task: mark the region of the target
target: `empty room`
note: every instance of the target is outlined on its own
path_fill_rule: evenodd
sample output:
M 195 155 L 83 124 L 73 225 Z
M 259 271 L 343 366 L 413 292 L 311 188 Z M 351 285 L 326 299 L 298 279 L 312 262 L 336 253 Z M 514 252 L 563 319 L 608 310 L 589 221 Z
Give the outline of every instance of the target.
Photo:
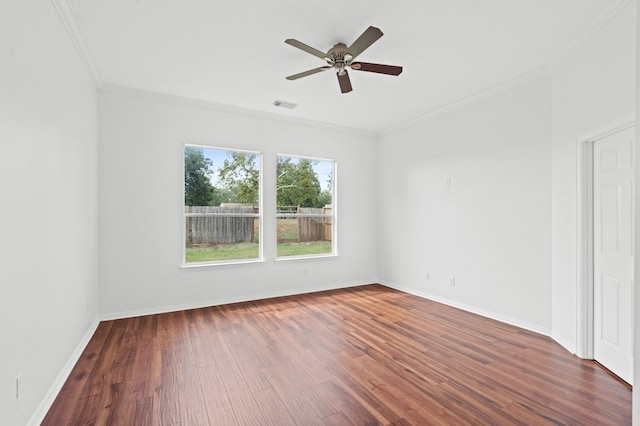
M 501 0 L 298 2 L 290 0 L 227 2 L 196 0 L 6 0 L 0 3 L 0 199 L 0 318 L 0 425 L 213 425 L 640 424 L 640 395 L 632 391 L 640 352 L 640 290 L 634 247 L 640 244 L 636 146 L 640 92 L 637 0 L 505 1 Z

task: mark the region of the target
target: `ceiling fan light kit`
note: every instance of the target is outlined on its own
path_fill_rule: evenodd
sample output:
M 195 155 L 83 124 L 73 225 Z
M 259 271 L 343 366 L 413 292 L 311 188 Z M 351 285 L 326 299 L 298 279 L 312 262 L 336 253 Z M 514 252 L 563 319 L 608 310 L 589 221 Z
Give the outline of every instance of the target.
M 403 68 L 399 66 L 360 62 L 353 62 L 361 53 L 369 47 L 383 35 L 382 31 L 378 28 L 370 26 L 349 47 L 344 43 L 337 43 L 325 53 L 294 39 L 288 39 L 284 42 L 313 55 L 325 61 L 327 65 L 285 77 L 288 80 L 294 80 L 331 69 L 335 70 L 339 84 L 342 93 L 347 93 L 352 91 L 352 87 L 347 68 L 357 71 L 363 71 L 396 76 L 402 72 Z

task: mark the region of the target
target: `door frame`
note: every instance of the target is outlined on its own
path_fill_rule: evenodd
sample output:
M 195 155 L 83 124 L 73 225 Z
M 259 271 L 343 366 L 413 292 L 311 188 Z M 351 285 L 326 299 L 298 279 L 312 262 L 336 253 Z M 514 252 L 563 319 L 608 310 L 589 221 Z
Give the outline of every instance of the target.
M 577 234 L 577 249 L 576 334 L 576 356 L 585 359 L 594 359 L 594 282 L 593 278 L 594 262 L 593 231 L 594 227 L 593 216 L 593 162 L 594 142 L 619 132 L 635 126 L 635 114 L 630 112 L 608 122 L 581 135 L 577 139 Z

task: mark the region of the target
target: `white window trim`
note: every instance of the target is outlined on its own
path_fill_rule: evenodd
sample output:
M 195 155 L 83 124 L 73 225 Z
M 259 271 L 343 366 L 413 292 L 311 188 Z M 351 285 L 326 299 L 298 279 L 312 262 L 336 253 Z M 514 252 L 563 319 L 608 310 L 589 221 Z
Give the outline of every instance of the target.
M 331 253 L 312 254 L 296 256 L 277 256 L 277 229 L 276 232 L 276 252 L 275 262 L 299 261 L 302 260 L 319 259 L 336 258 L 339 256 L 338 249 L 338 235 L 337 231 L 338 227 L 338 198 L 337 194 L 338 182 L 337 160 L 328 158 L 316 157 L 281 153 L 277 153 L 275 158 L 282 157 L 286 157 L 302 159 L 314 161 L 323 161 L 332 163 L 332 215 L 294 215 L 297 217 L 317 217 L 332 217 L 332 249 Z M 288 214 L 276 214 L 276 221 L 280 217 Z
M 264 196 L 263 173 L 263 153 L 258 151 L 233 148 L 228 148 L 198 144 L 184 143 L 182 147 L 182 153 L 181 157 L 182 167 L 182 215 L 181 223 L 182 231 L 182 257 L 180 269 L 187 269 L 239 265 L 260 263 L 264 263 L 264 215 L 263 200 Z M 239 216 L 252 217 L 257 217 L 259 222 L 259 229 L 258 258 L 230 260 L 195 262 L 186 262 L 186 227 L 185 225 L 187 217 L 206 216 L 210 216 L 205 214 L 191 213 L 186 213 L 185 205 L 184 201 L 185 197 L 185 169 L 184 152 L 187 147 L 223 151 L 229 151 L 253 154 L 258 155 L 259 176 L 258 205 L 259 213 L 255 214 L 241 214 L 227 215 L 235 217 Z M 226 216 L 224 214 L 215 216 Z

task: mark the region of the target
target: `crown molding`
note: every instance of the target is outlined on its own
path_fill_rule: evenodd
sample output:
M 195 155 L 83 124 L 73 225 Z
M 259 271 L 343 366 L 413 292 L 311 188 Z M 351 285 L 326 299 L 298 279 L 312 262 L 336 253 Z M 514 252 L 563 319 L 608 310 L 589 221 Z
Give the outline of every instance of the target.
M 606 24 L 622 10 L 631 0 L 611 0 L 603 9 L 598 16 L 580 31 L 563 51 L 550 60 L 546 68 L 552 73 L 559 69 L 566 61 L 582 47 Z
M 609 121 L 578 136 L 576 140 L 580 143 L 589 142 L 594 142 L 598 140 L 609 136 L 613 134 L 631 127 L 635 126 L 636 111 L 634 110 L 617 117 Z
M 100 89 L 103 85 L 103 82 L 97 67 L 90 53 L 77 20 L 75 13 L 67 0 L 51 0 L 51 1 L 63 24 L 88 74 L 96 89 Z
M 103 85 L 98 91 L 103 94 L 111 94 L 171 104 L 210 110 L 268 120 L 313 127 L 321 129 L 344 132 L 363 136 L 372 137 L 376 135 L 375 131 L 333 124 L 301 118 L 236 106 L 198 99 L 134 88 L 115 85 Z
M 464 107 L 512 89 L 551 75 L 549 71 L 545 68 L 539 68 L 534 70 L 507 80 L 493 86 L 447 104 L 423 114 L 388 127 L 378 133 L 382 135 L 434 118 L 441 115 Z

